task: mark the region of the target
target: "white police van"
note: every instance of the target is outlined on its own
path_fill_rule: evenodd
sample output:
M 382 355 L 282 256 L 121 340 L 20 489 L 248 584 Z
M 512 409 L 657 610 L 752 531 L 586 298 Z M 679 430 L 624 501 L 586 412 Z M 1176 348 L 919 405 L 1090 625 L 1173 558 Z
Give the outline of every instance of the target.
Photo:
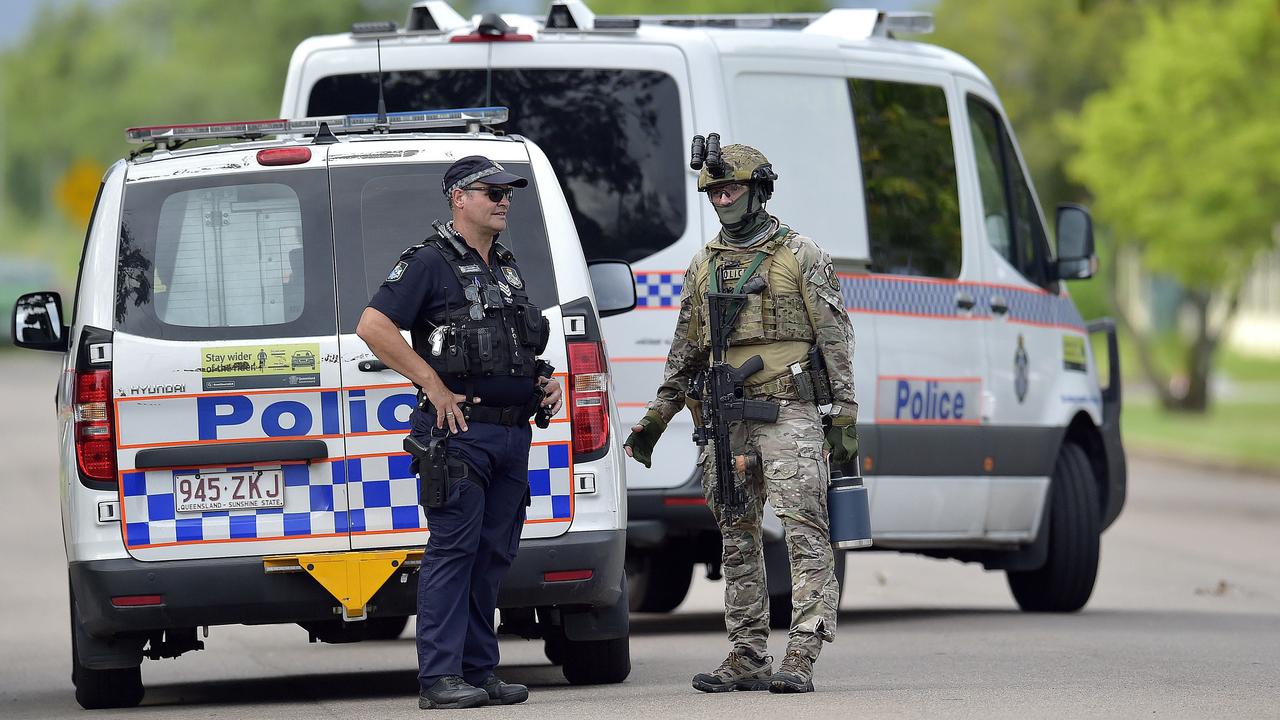
M 1100 389 L 1089 334 L 1062 281 L 1089 276 L 1095 269 L 1089 215 L 1077 206 L 1057 210 L 1058 257 L 1050 251 L 1044 218 L 996 92 L 979 68 L 949 50 L 892 37 L 932 30 L 930 15 L 839 8 L 820 15 L 596 17 L 579 1 L 552 2 L 548 16 L 494 15 L 465 19 L 440 0 L 413 4 L 405 28 L 367 23 L 346 34 L 310 38 L 295 48 L 283 94 L 284 115 L 369 111 L 376 96 L 378 47 L 391 108 L 492 102 L 512 108 L 511 127 L 544 147 L 564 187 L 586 257 L 627 259 L 634 266 L 640 311 L 603 323 L 624 426 L 639 418 L 661 379 L 687 261 L 719 227 L 688 166 L 689 138 L 709 132 L 762 149 L 780 177 L 769 210 L 834 256 L 858 339 L 855 359 L 863 469 L 869 489 L 875 547 L 979 562 L 1006 571 L 1017 602 L 1026 609 L 1073 610 L 1086 604 L 1095 578 L 1100 532 L 1118 516 L 1125 497 L 1126 472 L 1118 425 L 1120 402 L 1114 332 L 1105 322 L 1111 382 Z M 628 569 L 633 610 L 669 611 L 683 601 L 695 562 L 717 575 L 721 543 L 698 488 L 690 417 L 681 412 L 656 448 L 653 469 L 629 466 Z M 778 522 L 766 527 L 774 624 L 788 625 L 790 591 Z
M 77 698 L 84 707 L 133 706 L 143 697 L 139 663 L 203 647 L 196 628 L 224 624 L 298 623 L 326 643 L 397 637 L 415 610 L 416 576 L 428 532 L 403 445 L 415 390 L 377 360 L 355 333 L 358 317 L 402 250 L 429 235 L 432 220 L 448 212 L 439 192 L 444 171 L 456 158 L 481 153 L 531 181 L 512 202 L 510 229 L 502 235 L 530 279 L 528 291 L 553 328 L 546 354 L 568 392 L 565 407 L 546 429 L 534 429 L 529 471 L 531 498 L 520 551 L 499 599 L 505 631 L 543 638 L 573 683 L 621 682 L 630 670 L 624 559 L 626 484 L 598 317 L 629 310 L 635 300 L 626 263 L 584 261 L 570 214 L 551 166 L 535 143 L 484 129 L 506 118 L 502 108 L 367 116 L 131 129 L 129 138 L 148 146 L 106 172 L 89 228 L 69 320 L 55 292 L 20 297 L 13 322 L 19 346 L 66 352 L 56 403 L 61 422 L 63 524 L 70 579 L 74 670 Z M 179 146 L 205 137 L 246 140 L 190 149 Z

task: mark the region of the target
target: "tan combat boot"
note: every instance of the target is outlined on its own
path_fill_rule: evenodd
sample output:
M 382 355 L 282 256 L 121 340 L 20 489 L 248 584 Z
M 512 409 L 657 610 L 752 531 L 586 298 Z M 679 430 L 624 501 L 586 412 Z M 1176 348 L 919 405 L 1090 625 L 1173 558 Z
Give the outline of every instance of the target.
M 717 669 L 709 673 L 699 673 L 692 678 L 692 687 L 704 692 L 723 692 L 735 690 L 764 690 L 769 688 L 769 680 L 772 675 L 772 659 L 769 655 L 760 656 L 747 647 L 735 647 Z
M 777 693 L 796 693 L 813 692 L 812 675 L 813 660 L 801 650 L 792 648 L 788 650 L 781 664 L 778 672 L 772 676 L 769 685 L 770 692 Z

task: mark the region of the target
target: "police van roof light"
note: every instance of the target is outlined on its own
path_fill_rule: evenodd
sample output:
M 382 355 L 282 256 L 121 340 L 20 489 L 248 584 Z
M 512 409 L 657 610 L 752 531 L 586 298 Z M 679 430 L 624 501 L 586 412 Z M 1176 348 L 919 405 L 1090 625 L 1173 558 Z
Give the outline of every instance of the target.
M 445 0 L 427 0 L 422 2 L 416 2 L 411 6 L 406 23 L 406 31 L 413 33 L 427 33 L 436 34 L 448 32 L 468 25 L 468 21 L 459 14 Z
M 393 35 L 397 33 L 397 24 L 393 21 L 365 21 L 353 23 L 351 27 L 351 34 L 356 36 L 389 35 Z
M 874 32 L 875 36 L 892 37 L 896 34 L 930 34 L 934 32 L 935 27 L 933 14 L 928 12 L 881 12 L 877 20 L 877 24 Z
M 280 119 L 244 122 L 233 122 L 135 127 L 126 130 L 126 139 L 134 144 L 153 143 L 162 145 L 201 139 L 255 139 L 270 135 L 295 134 L 315 134 L 325 123 L 334 134 L 368 132 L 380 127 L 385 127 L 393 131 L 421 130 L 450 127 L 466 127 L 478 132 L 479 127 L 505 123 L 508 118 L 508 110 L 504 106 L 387 113 L 386 123 L 379 123 L 376 114 L 317 117 L 289 120 Z

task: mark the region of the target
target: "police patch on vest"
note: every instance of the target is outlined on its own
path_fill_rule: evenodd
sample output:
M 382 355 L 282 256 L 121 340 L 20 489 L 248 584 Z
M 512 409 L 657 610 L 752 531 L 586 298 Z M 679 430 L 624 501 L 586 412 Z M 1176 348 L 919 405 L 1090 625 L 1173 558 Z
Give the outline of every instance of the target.
M 407 268 L 407 261 L 399 261 L 393 268 L 387 277 L 385 282 L 397 282 L 402 278 Z
M 738 268 L 727 268 L 721 271 L 721 279 L 722 283 L 734 282 L 742 278 L 746 268 L 740 267 Z
M 523 288 L 523 282 L 514 268 L 507 266 L 501 266 L 502 273 L 510 284 L 512 286 L 519 289 Z

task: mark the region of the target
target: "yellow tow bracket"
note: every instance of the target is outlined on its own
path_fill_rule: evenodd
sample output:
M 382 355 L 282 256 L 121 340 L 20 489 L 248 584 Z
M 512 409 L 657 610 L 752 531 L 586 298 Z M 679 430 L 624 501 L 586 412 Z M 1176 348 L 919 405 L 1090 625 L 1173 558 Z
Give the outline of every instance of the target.
M 368 601 L 394 573 L 409 565 L 420 565 L 423 549 L 393 550 L 304 554 L 264 558 L 264 570 L 269 573 L 305 571 L 323 586 L 341 605 L 343 619 L 347 621 L 365 620 Z

